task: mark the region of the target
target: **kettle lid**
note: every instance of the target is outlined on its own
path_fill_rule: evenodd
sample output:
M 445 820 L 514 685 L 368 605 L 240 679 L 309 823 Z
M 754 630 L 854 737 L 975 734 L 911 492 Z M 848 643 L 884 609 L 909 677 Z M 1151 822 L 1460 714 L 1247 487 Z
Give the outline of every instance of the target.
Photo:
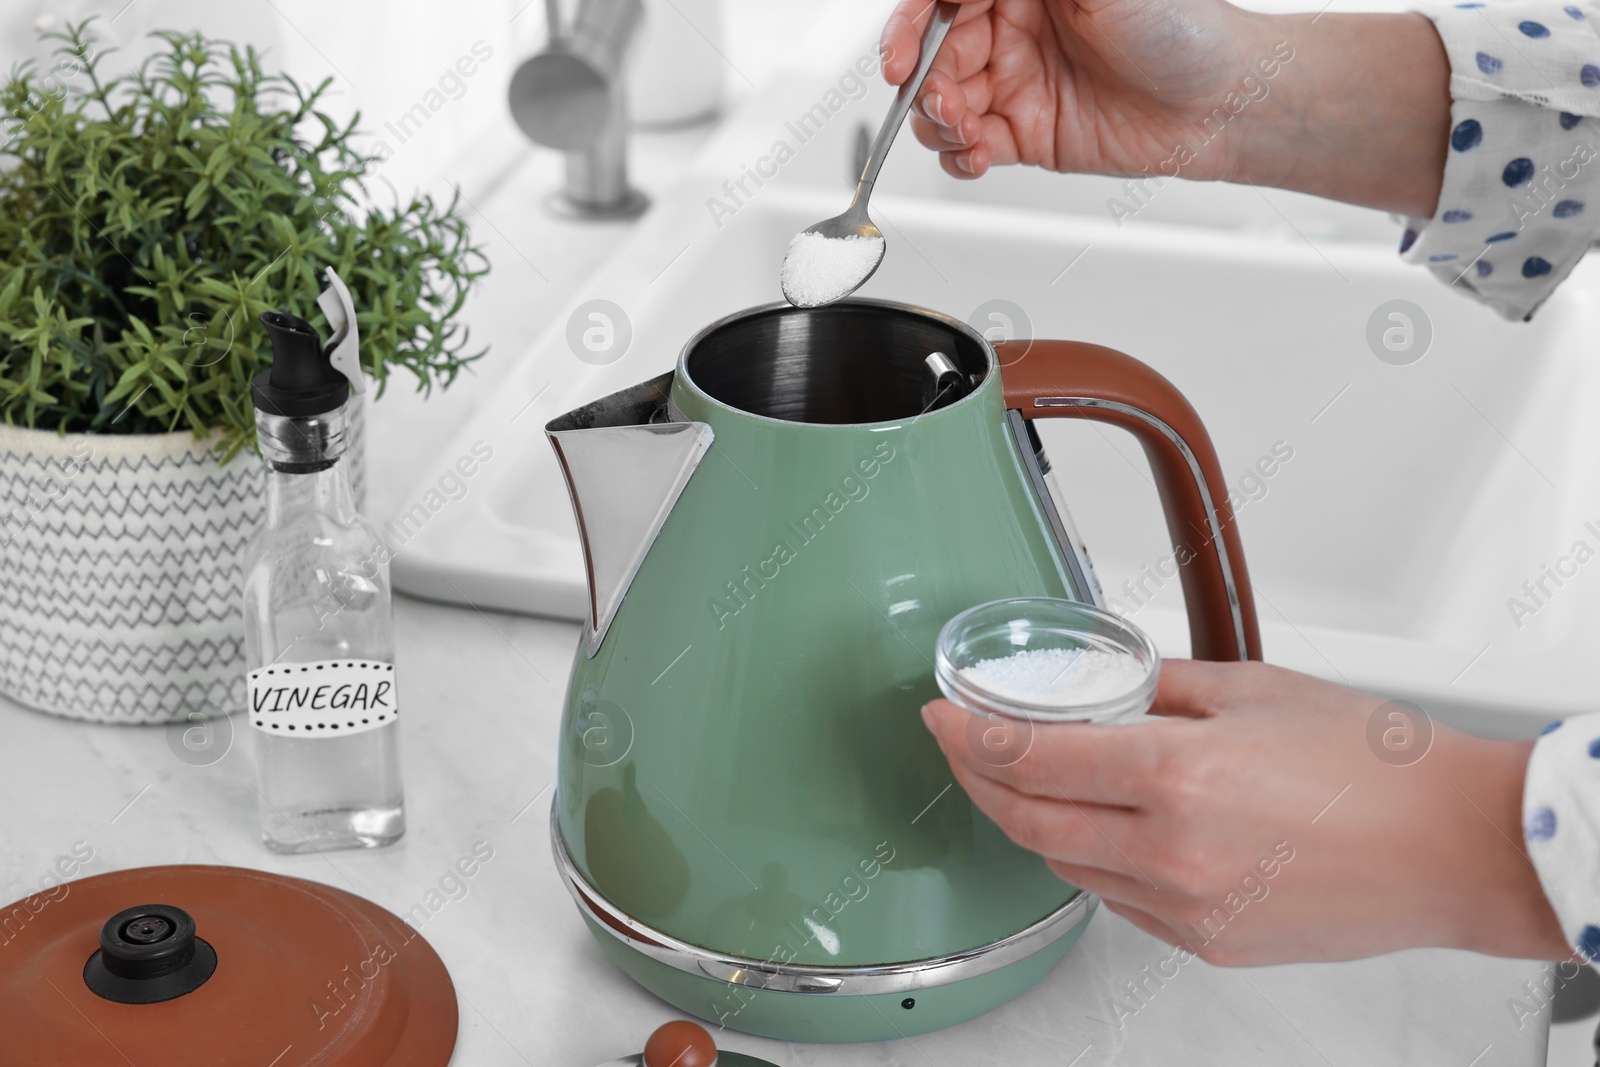
M 56 885 L 0 910 L 0 942 L 9 958 L 0 983 L 0 1018 L 7 1019 L 5 1046 L 23 1062 L 160 1063 L 177 1067 L 209 1067 L 239 1047 L 259 1051 L 264 1063 L 293 1048 L 292 1062 L 337 1062 L 348 1067 L 444 1067 L 450 1060 L 457 1036 L 458 1012 L 453 985 L 441 959 L 415 929 L 374 903 L 332 887 L 250 869 L 194 865 L 129 869 Z

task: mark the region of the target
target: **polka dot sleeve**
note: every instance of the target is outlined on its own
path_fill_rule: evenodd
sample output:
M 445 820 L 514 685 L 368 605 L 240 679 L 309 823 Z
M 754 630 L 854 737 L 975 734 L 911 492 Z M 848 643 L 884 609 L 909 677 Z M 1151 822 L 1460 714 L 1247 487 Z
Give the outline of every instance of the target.
M 1525 320 L 1568 275 L 1600 233 L 1600 57 L 1600 8 L 1540 0 L 1514 0 L 1487 4 L 1475 2 L 1422 11 L 1434 22 L 1451 64 L 1452 128 L 1439 204 L 1433 220 L 1409 220 L 1400 245 L 1404 259 L 1425 265 L 1448 285 L 1466 291 L 1510 319 Z
M 1600 806 L 1594 804 L 1600 782 L 1600 714 L 1588 714 L 1546 725 L 1530 757 L 1524 789 L 1524 837 L 1529 855 L 1570 944 L 1590 960 L 1600 958 Z

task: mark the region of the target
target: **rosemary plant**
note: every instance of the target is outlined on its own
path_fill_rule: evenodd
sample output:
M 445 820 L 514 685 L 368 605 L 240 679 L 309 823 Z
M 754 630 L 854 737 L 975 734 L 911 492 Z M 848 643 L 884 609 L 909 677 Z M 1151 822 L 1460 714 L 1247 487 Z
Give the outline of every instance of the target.
M 332 79 L 310 88 L 283 74 L 263 74 L 258 53 L 194 33 L 158 32 L 162 47 L 137 69 L 110 77 L 86 22 L 41 36 L 58 41 L 53 68 L 19 65 L 0 89 L 0 413 L 8 424 L 96 433 L 215 432 L 224 462 L 254 441 L 248 383 L 272 359 L 258 313 L 282 308 L 316 323 L 323 268 L 331 265 L 348 284 L 359 312 L 362 362 L 382 393 L 392 369 L 403 367 L 415 376 L 419 391 L 447 385 L 475 358 L 458 317 L 470 287 L 488 268 L 454 199 L 445 206 L 422 194 L 392 207 L 375 206 L 364 183 L 380 158 L 353 148 L 359 115 L 340 125 L 319 106 Z

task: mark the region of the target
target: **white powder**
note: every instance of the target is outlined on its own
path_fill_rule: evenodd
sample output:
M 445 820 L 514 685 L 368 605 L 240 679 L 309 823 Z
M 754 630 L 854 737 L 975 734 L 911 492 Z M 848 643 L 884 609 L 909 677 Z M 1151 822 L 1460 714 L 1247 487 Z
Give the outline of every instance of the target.
M 1127 653 L 1087 649 L 1042 648 L 1020 651 L 1009 656 L 981 661 L 959 670 L 962 679 L 1004 700 L 1054 708 L 1066 708 L 1100 703 L 1126 695 L 1136 689 L 1147 677 L 1149 668 Z
M 885 252 L 885 238 L 856 236 L 832 238 L 817 233 L 801 232 L 792 239 L 782 265 L 781 284 L 786 299 L 796 307 L 809 308 L 829 304 L 851 293 L 872 273 Z

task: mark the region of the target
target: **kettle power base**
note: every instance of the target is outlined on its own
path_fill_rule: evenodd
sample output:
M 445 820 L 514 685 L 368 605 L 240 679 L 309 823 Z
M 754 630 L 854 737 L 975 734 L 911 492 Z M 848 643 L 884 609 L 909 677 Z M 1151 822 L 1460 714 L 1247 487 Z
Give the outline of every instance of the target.
M 767 1038 L 813 1043 L 878 1041 L 909 1037 L 971 1020 L 1024 993 L 1038 982 L 1080 939 L 1100 901 L 1081 889 L 1046 917 L 1000 941 L 932 959 L 863 966 L 771 966 L 752 959 L 724 955 L 682 941 L 631 918 L 600 894 L 577 867 L 565 846 L 554 802 L 551 811 L 551 844 L 557 870 L 601 950 L 640 985 L 681 1010 L 716 1025 Z
M 1100 898 L 1080 889 L 1054 912 L 1008 938 L 943 957 L 871 966 L 786 966 L 777 967 L 700 948 L 637 922 L 597 892 L 570 858 L 553 802 L 550 808 L 550 845 L 558 871 L 599 948 L 640 985 L 682 1011 L 721 1027 L 783 1041 L 886 1041 L 941 1029 L 975 1018 L 1030 990 L 1081 939 Z
M 1077 942 L 1088 925 L 1084 923 L 1027 958 L 982 975 L 917 991 L 859 995 L 781 992 L 723 982 L 674 968 L 629 947 L 586 913 L 583 918 L 604 953 L 640 985 L 676 1008 L 713 1024 L 770 1039 L 811 1043 L 867 1042 L 908 1038 L 971 1020 L 1017 997 L 1036 985 Z

